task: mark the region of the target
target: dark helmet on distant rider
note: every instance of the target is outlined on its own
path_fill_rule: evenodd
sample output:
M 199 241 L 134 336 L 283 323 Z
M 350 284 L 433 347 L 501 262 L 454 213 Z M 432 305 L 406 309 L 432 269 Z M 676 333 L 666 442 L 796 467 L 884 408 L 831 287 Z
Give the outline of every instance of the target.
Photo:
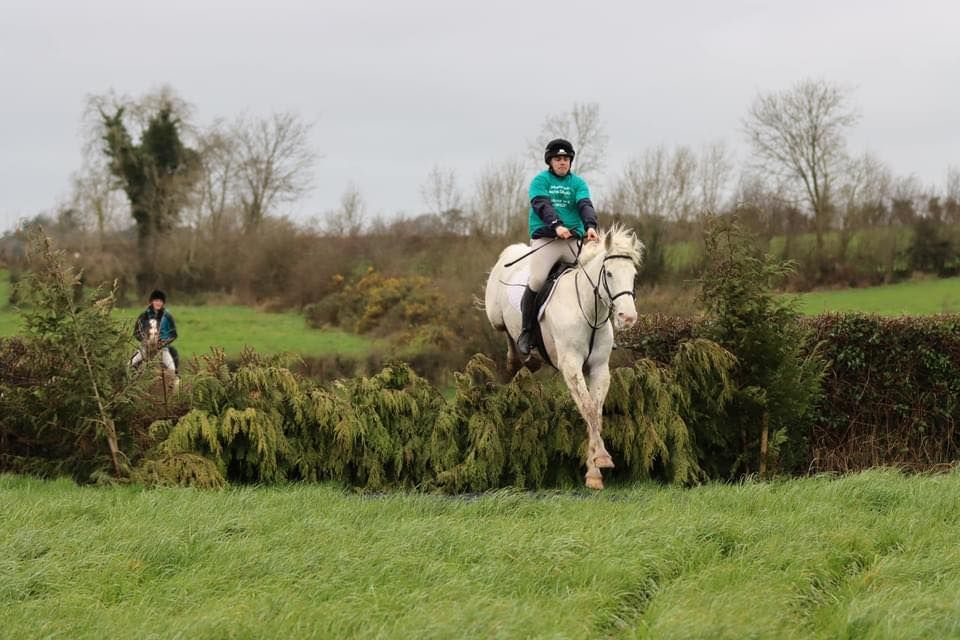
M 164 302 L 166 301 L 166 296 L 164 292 L 160 290 L 154 290 L 150 295 L 149 301 L 151 302 L 155 300 L 160 300 Z
M 550 141 L 546 146 L 544 158 L 545 162 L 549 165 L 551 158 L 559 156 L 569 157 L 572 163 L 575 153 L 575 152 L 572 144 L 567 140 L 558 138 Z

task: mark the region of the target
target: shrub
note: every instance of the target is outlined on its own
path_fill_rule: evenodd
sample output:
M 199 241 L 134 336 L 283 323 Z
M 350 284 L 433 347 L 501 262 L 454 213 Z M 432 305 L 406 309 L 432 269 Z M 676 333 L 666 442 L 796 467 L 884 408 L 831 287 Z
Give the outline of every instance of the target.
M 22 301 L 25 332 L 21 339 L 5 341 L 0 351 L 4 367 L 0 382 L 0 470 L 26 471 L 43 475 L 72 474 L 76 479 L 87 480 L 108 467 L 116 478 L 126 474 L 129 459 L 137 447 L 136 435 L 122 425 L 136 423 L 144 395 L 142 386 L 129 377 L 126 362 L 133 350 L 128 331 L 111 317 L 115 294 L 97 289 L 88 296 L 80 285 L 82 276 L 67 265 L 62 253 L 53 249 L 48 238 L 40 233 L 31 239 L 30 267 L 16 287 Z
M 790 468 L 802 463 L 807 431 L 812 418 L 826 364 L 814 349 L 804 352 L 809 331 L 800 321 L 793 301 L 775 295 L 772 288 L 793 270 L 791 263 L 779 263 L 769 256 L 760 256 L 753 250 L 754 240 L 734 223 L 717 221 L 709 230 L 706 238 L 707 262 L 701 281 L 700 301 L 706 313 L 700 335 L 715 341 L 735 355 L 738 363 L 733 374 L 736 388 L 722 420 L 708 431 L 698 433 L 699 443 L 714 466 L 711 475 L 727 476 L 758 471 L 763 477 L 767 470 L 780 464 Z

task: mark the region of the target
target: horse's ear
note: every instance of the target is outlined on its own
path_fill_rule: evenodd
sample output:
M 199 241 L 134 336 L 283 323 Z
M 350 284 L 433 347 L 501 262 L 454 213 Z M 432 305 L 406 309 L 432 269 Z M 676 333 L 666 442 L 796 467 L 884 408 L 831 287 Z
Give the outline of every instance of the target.
M 604 234 L 604 247 L 606 251 L 610 251 L 612 247 L 612 234 L 608 232 Z

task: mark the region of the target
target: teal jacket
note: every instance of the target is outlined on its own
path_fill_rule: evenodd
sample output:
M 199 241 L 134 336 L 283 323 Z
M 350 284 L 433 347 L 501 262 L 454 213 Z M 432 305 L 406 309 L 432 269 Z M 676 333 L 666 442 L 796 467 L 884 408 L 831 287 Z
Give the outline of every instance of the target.
M 587 228 L 597 228 L 597 216 L 591 200 L 588 186 L 582 178 L 572 173 L 560 178 L 549 170 L 545 170 L 536 176 L 530 185 L 529 194 L 531 205 L 529 213 L 529 230 L 531 238 L 556 237 L 555 228 L 560 225 L 567 227 L 575 235 L 583 237 Z

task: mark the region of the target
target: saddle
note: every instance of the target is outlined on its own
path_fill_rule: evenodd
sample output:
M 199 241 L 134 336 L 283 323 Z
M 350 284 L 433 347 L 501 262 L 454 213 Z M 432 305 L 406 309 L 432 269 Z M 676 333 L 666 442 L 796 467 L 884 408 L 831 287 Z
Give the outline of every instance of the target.
M 532 333 L 533 343 L 544 362 L 550 366 L 556 369 L 556 365 L 550 360 L 545 346 L 543 340 L 539 317 L 539 311 L 549 298 L 553 288 L 561 275 L 572 269 L 576 268 L 577 264 L 566 262 L 562 260 L 556 263 L 552 268 L 543 286 L 538 293 L 535 299 L 535 308 L 538 310 Z

